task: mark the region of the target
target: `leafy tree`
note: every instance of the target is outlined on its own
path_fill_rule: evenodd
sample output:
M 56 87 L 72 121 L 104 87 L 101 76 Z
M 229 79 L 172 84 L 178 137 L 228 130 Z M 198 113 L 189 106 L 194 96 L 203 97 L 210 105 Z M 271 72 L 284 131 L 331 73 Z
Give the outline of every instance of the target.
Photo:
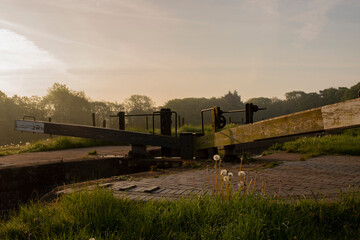
M 322 104 L 331 104 L 335 103 L 339 101 L 339 99 L 337 99 L 337 94 L 336 96 L 337 89 L 333 88 L 327 88 L 329 89 L 325 89 L 321 91 L 320 92 L 321 100 Z
M 235 89 L 234 92 L 228 91 L 228 93 L 227 94 L 223 96 L 224 101 L 225 100 L 229 107 L 236 108 L 244 107 L 242 106 L 244 105 L 241 100 L 241 95 L 240 97 Z
M 359 97 L 360 86 L 360 82 L 358 83 L 357 84 L 353 86 L 345 92 L 343 99 L 346 100 L 354 99 L 355 98 Z
M 207 98 L 194 98 L 174 99 L 167 102 L 164 106 L 171 109 L 175 111 L 183 118 L 184 118 L 186 123 L 193 124 L 201 124 L 201 110 L 204 109 L 210 108 L 214 106 L 220 106 L 222 110 L 232 110 L 243 109 L 244 105 L 240 97 L 236 91 L 232 92 L 230 91 L 223 96 L 219 98 L 213 97 L 209 99 Z M 228 117 L 231 116 L 232 120 L 238 122 L 241 120 L 241 116 L 238 114 L 234 114 L 232 115 L 227 115 Z M 204 122 L 208 124 L 211 120 L 211 115 L 208 113 L 204 113 Z
M 98 126 L 102 126 L 102 122 L 105 120 L 108 127 L 115 128 L 119 127 L 118 126 L 118 121 L 115 119 L 110 117 L 111 115 L 115 115 L 115 114 L 123 109 L 123 105 L 116 103 L 107 102 L 93 101 L 95 102 L 90 102 L 90 108 L 92 113 L 95 113 L 96 121 L 96 125 Z
M 90 104 L 84 93 L 85 92 L 78 92 L 70 90 L 66 85 L 56 83 L 48 90 L 48 94 L 43 98 L 44 107 L 48 117 L 52 117 L 55 121 L 62 122 L 82 124 L 91 124 L 91 117 Z
M 130 97 L 125 100 L 124 105 L 127 113 L 130 114 L 135 114 L 148 113 L 152 112 L 155 108 L 155 104 L 151 98 L 147 96 L 143 95 L 131 95 Z
M 95 113 L 97 125 L 100 126 L 103 120 L 109 122 L 108 126 L 117 128 L 117 120 L 109 117 L 121 110 L 126 109 L 127 114 L 133 114 L 152 113 L 155 109 L 155 104 L 150 97 L 142 95 L 133 95 L 126 99 L 123 104 L 110 102 L 92 101 L 86 97 L 84 92 L 78 92 L 69 89 L 66 85 L 55 83 L 48 91 L 46 96 L 42 97 L 35 96 L 31 97 L 25 97 L 17 96 L 9 97 L 0 90 L 0 144 L 15 143 L 28 141 L 47 137 L 46 135 L 26 133 L 21 133 L 13 130 L 14 120 L 22 118 L 25 115 L 35 116 L 37 120 L 46 120 L 51 116 L 53 121 L 84 124 L 91 124 L 91 113 Z M 294 91 L 286 93 L 284 100 L 276 98 L 265 98 L 263 97 L 250 99 L 246 102 L 251 102 L 261 107 L 267 108 L 267 110 L 255 113 L 254 120 L 256 121 L 283 115 L 351 99 L 358 97 L 358 92 L 360 88 L 360 82 L 349 88 L 344 87 L 336 88 L 330 88 L 319 91 L 319 93 L 306 93 L 302 91 Z M 237 91 L 229 92 L 220 97 L 204 98 L 195 98 L 173 99 L 168 101 L 164 106 L 171 109 L 184 117 L 186 123 L 197 124 L 201 123 L 200 113 L 201 109 L 209 108 L 215 106 L 219 106 L 224 110 L 244 109 L 244 105 Z M 144 118 L 128 118 L 127 121 L 134 126 L 143 127 L 145 122 Z M 242 114 L 231 115 L 233 121 L 241 122 Z M 210 114 L 205 114 L 205 122 L 210 123 Z
M 151 113 L 155 111 L 155 104 L 151 98 L 147 96 L 143 95 L 131 95 L 130 97 L 125 100 L 124 104 L 126 111 L 127 114 L 142 114 Z M 126 120 L 129 126 L 136 127 L 141 127 L 139 128 L 145 127 L 145 118 L 143 117 L 128 117 Z

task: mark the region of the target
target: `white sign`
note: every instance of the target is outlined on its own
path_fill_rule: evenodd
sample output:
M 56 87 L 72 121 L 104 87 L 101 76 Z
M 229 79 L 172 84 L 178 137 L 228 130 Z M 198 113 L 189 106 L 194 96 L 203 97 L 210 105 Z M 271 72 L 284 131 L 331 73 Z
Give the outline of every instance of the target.
M 31 121 L 20 120 L 16 120 L 15 123 L 15 130 L 22 131 L 32 132 L 39 133 L 44 133 L 44 123 Z

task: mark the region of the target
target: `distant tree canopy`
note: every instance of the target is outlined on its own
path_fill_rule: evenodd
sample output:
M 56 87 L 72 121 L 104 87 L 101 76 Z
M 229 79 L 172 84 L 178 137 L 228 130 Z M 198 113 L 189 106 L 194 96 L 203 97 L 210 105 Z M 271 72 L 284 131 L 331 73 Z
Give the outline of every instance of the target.
M 85 96 L 84 92 L 78 92 L 70 90 L 66 85 L 55 83 L 52 88 L 49 89 L 47 94 L 42 100 L 42 105 L 46 113 L 46 117 L 51 117 L 55 119 L 60 122 L 69 122 L 71 121 L 78 124 L 83 123 L 89 123 L 89 118 L 88 114 L 91 108 L 89 100 Z
M 215 106 L 220 106 L 222 110 L 227 110 L 244 109 L 244 104 L 241 100 L 241 98 L 236 91 L 232 92 L 230 91 L 223 96 L 219 98 L 214 97 L 209 99 L 205 98 L 192 98 L 176 99 L 170 100 L 165 103 L 164 107 L 170 108 L 174 111 L 176 111 L 179 115 L 185 119 L 185 123 L 194 124 L 200 124 L 201 122 L 200 113 L 201 115 L 201 110 Z M 206 121 L 208 122 L 210 118 L 210 113 L 204 114 L 206 117 Z M 236 115 L 234 115 L 234 122 L 235 120 L 239 121 L 239 117 L 236 118 Z
M 48 121 L 50 117 L 53 122 L 61 122 L 91 125 L 91 114 L 95 113 L 97 126 L 101 126 L 103 120 L 106 120 L 108 127 L 117 128 L 117 119 L 109 117 L 120 111 L 126 111 L 127 114 L 134 114 L 151 113 L 158 109 L 150 97 L 142 95 L 133 95 L 126 99 L 123 103 L 99 101 L 92 101 L 82 92 L 73 91 L 63 84 L 55 83 L 47 92 L 46 96 L 21 97 L 16 95 L 9 97 L 0 90 L 0 145 L 14 143 L 36 140 L 47 136 L 39 134 L 23 133 L 13 131 L 15 119 L 20 119 L 24 116 L 34 116 L 38 120 Z M 267 108 L 267 110 L 255 113 L 254 118 L 255 121 L 274 117 L 347 100 L 357 98 L 360 87 L 360 82 L 349 88 L 343 87 L 337 88 L 330 88 L 319 91 L 319 93 L 306 93 L 302 91 L 294 91 L 286 93 L 284 100 L 276 98 L 266 98 L 262 97 L 249 99 L 245 103 L 250 102 L 259 106 Z M 244 109 L 244 103 L 237 91 L 230 91 L 221 97 L 203 98 L 195 98 L 173 99 L 165 103 L 163 107 L 170 108 L 178 113 L 189 124 L 200 124 L 200 110 L 216 106 L 220 106 L 222 110 L 233 110 Z M 144 127 L 144 119 L 134 117 L 126 119 L 129 126 Z M 226 116 L 231 116 L 233 122 L 242 122 L 245 113 L 237 113 Z M 210 113 L 207 112 L 205 121 L 210 122 Z
M 43 97 L 34 96 L 32 97 L 22 97 L 15 95 L 10 98 L 0 91 L 0 145 L 11 143 L 17 144 L 16 143 L 41 139 L 48 136 L 39 134 L 21 133 L 14 130 L 14 119 L 21 119 L 25 116 L 33 116 L 37 120 L 48 121 L 50 117 L 52 122 L 59 122 L 90 125 L 92 122 L 91 114 L 96 113 L 96 125 L 101 127 L 103 119 L 107 121 L 107 126 L 116 127 L 117 123 L 116 119 L 110 118 L 110 115 L 123 109 L 123 105 L 118 103 L 102 102 L 93 102 L 88 98 L 86 97 L 84 92 L 77 92 L 69 89 L 66 85 L 55 83 L 52 87 L 48 89 L 47 94 Z
M 151 113 L 155 111 L 155 105 L 153 101 L 150 97 L 142 95 L 133 95 L 126 99 L 125 100 L 124 104 L 126 111 L 127 114 L 142 114 Z M 128 117 L 126 120 L 128 124 L 135 127 L 140 127 L 138 128 L 144 127 L 144 117 Z
M 355 85 L 349 88 L 343 87 L 337 88 L 330 88 L 319 91 L 319 93 L 312 92 L 310 93 L 306 93 L 302 91 L 295 91 L 289 92 L 285 94 L 285 100 L 281 100 L 276 98 L 271 99 L 267 98 L 253 98 L 246 101 L 259 105 L 259 107 L 264 107 L 268 110 L 256 112 L 254 116 L 254 120 L 257 121 L 283 115 L 318 107 L 352 99 L 357 98 L 360 87 L 360 82 Z
M 144 95 L 133 95 L 126 99 L 125 100 L 124 104 L 127 114 L 136 114 L 149 113 L 153 112 L 155 108 L 153 100 L 149 97 Z

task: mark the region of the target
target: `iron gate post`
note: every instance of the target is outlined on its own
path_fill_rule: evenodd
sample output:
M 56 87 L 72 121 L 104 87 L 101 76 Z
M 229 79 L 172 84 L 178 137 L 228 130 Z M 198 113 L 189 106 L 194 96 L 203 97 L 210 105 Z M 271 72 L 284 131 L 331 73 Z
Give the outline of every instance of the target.
M 160 121 L 161 135 L 164 135 L 171 136 L 171 122 L 172 124 L 171 117 L 171 109 L 167 108 L 165 108 L 160 110 Z M 162 156 L 171 157 L 171 148 L 167 148 L 163 147 L 161 148 L 162 154 Z
M 246 124 L 253 123 L 253 104 L 251 103 L 247 103 L 246 106 L 246 122 L 245 122 Z
M 212 128 L 214 133 L 219 131 L 220 129 L 220 111 L 221 113 L 220 107 L 216 106 L 214 107 L 213 108 L 213 109 L 211 113 L 212 113 Z
M 202 154 L 202 152 L 198 152 L 195 144 L 196 138 L 203 136 L 203 134 L 202 133 L 184 132 L 185 133 L 180 133 L 180 154 L 182 159 L 184 159 L 191 160 L 195 158 L 204 157 Z
M 121 111 L 123 112 L 118 112 L 119 124 L 119 130 L 125 130 L 125 112 Z

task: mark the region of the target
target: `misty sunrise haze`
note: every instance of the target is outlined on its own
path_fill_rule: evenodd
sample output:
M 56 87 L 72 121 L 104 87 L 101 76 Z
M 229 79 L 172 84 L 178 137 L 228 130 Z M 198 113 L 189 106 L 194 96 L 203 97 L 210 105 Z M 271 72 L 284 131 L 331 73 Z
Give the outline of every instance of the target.
M 221 96 L 229 90 L 236 90 L 244 100 L 254 97 L 283 97 L 286 92 L 300 90 L 309 92 L 332 87 L 349 87 L 360 81 L 360 0 L 307 0 L 301 1 L 279 0 L 172 1 L 164 0 L 12 0 L 0 0 L 0 90 L 9 95 L 45 95 L 47 90 L 56 82 L 67 85 L 72 89 L 86 92 L 87 96 L 95 100 L 121 101 L 133 94 L 141 94 L 149 96 L 159 105 L 172 98 Z

